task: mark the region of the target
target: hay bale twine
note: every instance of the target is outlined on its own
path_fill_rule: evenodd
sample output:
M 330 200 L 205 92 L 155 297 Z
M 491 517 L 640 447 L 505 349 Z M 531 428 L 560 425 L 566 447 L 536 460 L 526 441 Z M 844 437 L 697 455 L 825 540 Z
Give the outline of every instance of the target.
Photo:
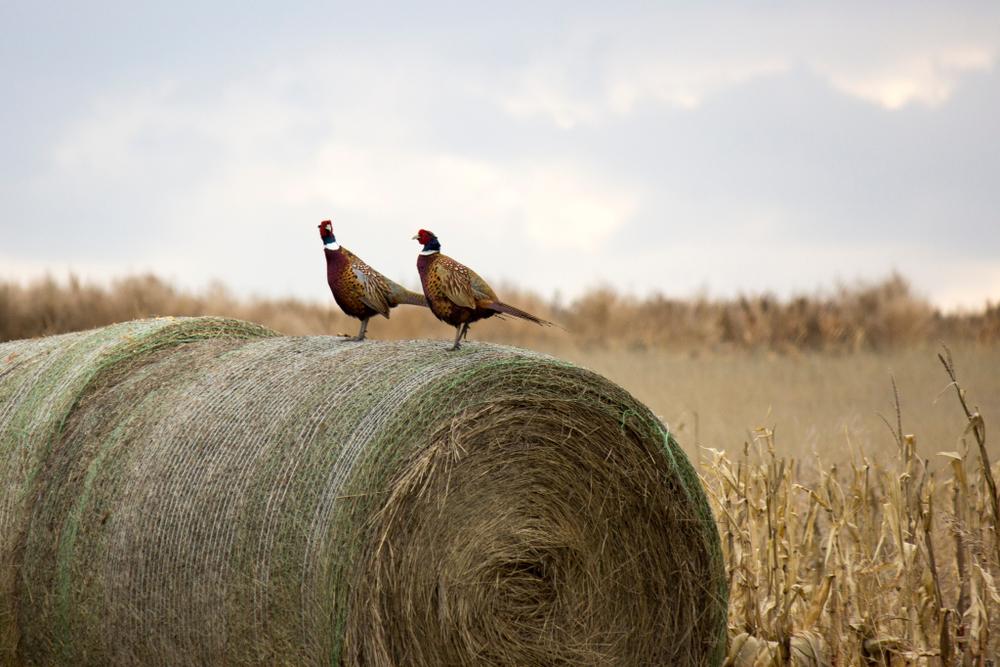
M 545 356 L 497 345 L 471 344 L 452 354 L 441 341 L 348 343 L 329 337 L 281 337 L 254 325 L 229 320 L 194 318 L 135 322 L 82 333 L 0 345 L 0 659 L 10 664 L 648 665 L 719 665 L 725 654 L 726 584 L 715 525 L 696 476 L 685 456 L 654 415 L 623 390 L 596 374 Z

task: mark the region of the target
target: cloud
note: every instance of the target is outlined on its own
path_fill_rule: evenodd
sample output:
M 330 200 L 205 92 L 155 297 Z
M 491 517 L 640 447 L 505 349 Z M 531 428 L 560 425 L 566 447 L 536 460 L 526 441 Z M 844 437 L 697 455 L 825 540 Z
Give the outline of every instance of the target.
M 455 228 L 466 227 L 474 220 L 479 235 L 495 241 L 517 236 L 546 249 L 595 250 L 628 221 L 638 207 L 639 193 L 577 163 L 555 160 L 488 160 L 461 154 L 403 146 L 374 148 L 331 138 L 317 147 L 316 162 L 311 165 L 287 165 L 281 178 L 268 177 L 271 189 L 288 203 L 296 205 L 325 200 L 331 209 L 361 214 L 380 225 L 393 225 L 406 220 L 414 232 L 419 224 Z M 234 184 L 231 190 L 240 191 L 260 185 L 246 182 Z
M 617 116 L 627 116 L 645 103 L 669 109 L 695 110 L 708 98 L 731 87 L 741 85 L 761 77 L 789 70 L 789 62 L 779 58 L 743 59 L 736 61 L 691 62 L 651 59 L 630 53 L 613 59 L 593 88 L 586 92 L 574 92 L 566 82 L 573 77 L 553 64 L 530 68 L 518 75 L 510 90 L 500 95 L 500 102 L 505 111 L 517 118 L 548 117 L 557 127 L 566 130 L 582 125 L 592 125 Z
M 641 103 L 646 100 L 658 103 L 663 106 L 684 109 L 696 109 L 707 97 L 732 87 L 741 85 L 759 78 L 787 71 L 790 66 L 787 60 L 779 58 L 759 58 L 749 57 L 741 60 L 687 63 L 666 61 L 643 61 L 636 57 L 633 62 L 620 64 L 607 91 L 608 106 L 617 114 L 626 114 L 632 111 Z
M 879 277 L 895 265 L 929 293 L 957 299 L 969 280 L 996 288 L 988 272 L 997 254 L 997 141 L 999 10 L 809 4 L 746 8 L 686 4 L 661 10 L 621 5 L 540 11 L 529 21 L 488 21 L 473 7 L 464 16 L 432 9 L 386 22 L 381 14 L 365 14 L 356 30 L 330 12 L 325 23 L 288 16 L 288 31 L 274 31 L 262 18 L 253 53 L 206 43 L 197 49 L 167 34 L 157 48 L 110 39 L 110 27 L 95 24 L 91 41 L 106 45 L 98 62 L 69 69 L 55 56 L 49 64 L 26 57 L 38 39 L 24 40 L 7 61 L 21 85 L 0 132 L 17 150 L 0 157 L 5 257 L 26 273 L 45 266 L 80 266 L 94 272 L 151 268 L 191 287 L 218 277 L 241 291 L 329 298 L 317 265 L 316 221 L 332 216 L 342 241 L 393 278 L 412 283 L 415 245 L 409 238 L 419 226 L 435 230 L 451 253 L 492 280 L 510 280 L 570 296 L 595 283 L 684 294 L 703 284 L 724 293 L 745 289 L 805 289 L 856 276 Z M 198 25 L 207 36 L 226 27 L 226 10 Z M 966 259 L 983 259 L 986 273 L 963 273 L 956 268 Z M 47 43 L 64 43 L 66 27 L 50 25 Z
M 818 66 L 828 77 L 834 87 L 844 93 L 878 105 L 888 110 L 895 110 L 914 103 L 930 107 L 939 107 L 950 99 L 965 74 L 988 70 L 993 67 L 996 58 L 994 49 L 975 46 L 959 46 L 945 51 L 925 53 L 917 53 L 889 62 L 860 67 L 856 67 L 833 64 Z
M 370 64 L 366 86 L 359 85 L 357 67 L 347 78 L 333 62 L 327 68 L 315 60 L 315 68 L 301 74 L 262 72 L 207 93 L 200 87 L 174 81 L 102 97 L 53 146 L 47 187 L 114 202 L 115 217 L 143 221 L 143 227 L 163 232 L 101 241 L 116 245 L 131 244 L 135 258 L 156 255 L 158 265 L 191 283 L 217 278 L 251 285 L 256 291 L 281 292 L 313 278 L 309 267 L 302 264 L 319 219 L 332 216 L 347 246 L 374 248 L 364 257 L 393 276 L 404 275 L 415 250 L 409 238 L 418 227 L 435 228 L 446 243 L 500 246 L 512 238 L 543 252 L 591 253 L 627 223 L 638 207 L 641 193 L 582 161 L 555 157 L 483 156 L 434 143 L 420 117 L 397 112 L 430 81 L 418 76 L 407 82 L 376 83 L 378 64 Z M 241 260 L 218 277 L 219 259 L 238 247 Z M 344 104 L 343 93 L 315 93 L 307 100 L 288 93 L 308 87 L 320 91 L 350 91 L 350 104 Z M 487 275 L 501 273 L 503 257 L 494 255 L 494 261 L 477 268 Z M 256 266 L 268 265 L 281 278 L 265 280 Z
M 567 130 L 582 124 L 591 124 L 599 119 L 603 110 L 600 98 L 583 91 L 574 93 L 568 79 L 571 73 L 569 62 L 549 62 L 531 65 L 516 74 L 494 96 L 505 111 L 515 118 L 524 119 L 540 116 L 548 118 L 559 128 Z
M 495 97 L 505 112 L 518 119 L 545 118 L 562 130 L 604 124 L 648 106 L 664 110 L 696 110 L 712 98 L 740 86 L 798 68 L 820 75 L 835 91 L 893 111 L 914 103 L 936 108 L 948 102 L 967 75 L 992 69 L 1000 49 L 1000 34 L 985 17 L 979 24 L 964 21 L 960 11 L 945 12 L 924 8 L 899 13 L 884 9 L 847 8 L 834 14 L 817 4 L 791 10 L 725 11 L 712 7 L 692 8 L 618 20 L 605 25 L 584 22 L 571 27 L 562 38 L 505 79 Z

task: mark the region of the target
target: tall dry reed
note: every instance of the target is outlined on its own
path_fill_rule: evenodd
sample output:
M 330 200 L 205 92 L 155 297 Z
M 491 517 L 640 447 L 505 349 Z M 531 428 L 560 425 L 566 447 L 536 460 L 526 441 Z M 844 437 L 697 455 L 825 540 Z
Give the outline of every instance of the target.
M 542 329 L 525 322 L 489 320 L 475 325 L 472 336 L 502 342 L 554 350 L 573 348 L 679 349 L 736 350 L 748 349 L 857 351 L 880 350 L 943 340 L 991 343 L 1000 341 L 1000 304 L 987 304 L 977 312 L 944 314 L 916 295 L 902 277 L 894 275 L 879 283 L 842 286 L 830 293 L 806 295 L 784 300 L 766 294 L 732 299 L 675 299 L 660 295 L 638 298 L 607 289 L 596 289 L 567 304 L 545 301 L 535 294 L 508 285 L 500 290 L 506 300 L 562 324 L 566 330 Z M 159 315 L 218 315 L 255 321 L 287 334 L 356 333 L 358 323 L 341 314 L 333 302 L 312 303 L 294 299 L 239 299 L 219 284 L 197 293 L 177 289 L 153 275 L 122 278 L 105 287 L 71 278 L 61 282 L 49 277 L 26 284 L 0 281 L 0 341 L 92 328 L 114 322 Z M 448 328 L 420 309 L 404 307 L 395 310 L 390 321 L 372 321 L 371 336 L 392 339 L 448 337 Z

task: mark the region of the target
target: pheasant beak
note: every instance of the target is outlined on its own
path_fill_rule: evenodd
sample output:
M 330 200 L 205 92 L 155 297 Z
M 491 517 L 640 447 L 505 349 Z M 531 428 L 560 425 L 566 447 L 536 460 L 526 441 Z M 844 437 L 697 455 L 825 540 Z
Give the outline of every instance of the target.
M 419 241 L 419 235 L 414 235 L 412 238 L 412 240 L 416 240 Z

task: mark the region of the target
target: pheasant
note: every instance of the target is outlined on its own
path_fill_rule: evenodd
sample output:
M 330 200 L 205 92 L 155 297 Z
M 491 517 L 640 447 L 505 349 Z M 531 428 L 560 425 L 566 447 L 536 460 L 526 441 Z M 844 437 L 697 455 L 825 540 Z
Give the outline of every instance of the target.
M 497 315 L 509 315 L 530 321 L 543 326 L 550 326 L 552 323 L 500 301 L 491 287 L 478 275 L 469 268 L 440 252 L 441 246 L 436 236 L 431 232 L 421 229 L 413 238 L 424 246 L 417 259 L 417 266 L 426 300 L 433 314 L 440 320 L 456 327 L 456 336 L 452 350 L 460 350 L 460 343 L 467 335 L 471 323 Z
M 348 250 L 337 243 L 331 221 L 327 220 L 319 224 L 327 266 L 327 280 L 334 298 L 344 313 L 361 321 L 360 332 L 350 340 L 361 341 L 365 339 L 369 319 L 377 314 L 389 318 L 391 309 L 402 304 L 429 306 L 423 295 L 406 289 L 382 275 Z

